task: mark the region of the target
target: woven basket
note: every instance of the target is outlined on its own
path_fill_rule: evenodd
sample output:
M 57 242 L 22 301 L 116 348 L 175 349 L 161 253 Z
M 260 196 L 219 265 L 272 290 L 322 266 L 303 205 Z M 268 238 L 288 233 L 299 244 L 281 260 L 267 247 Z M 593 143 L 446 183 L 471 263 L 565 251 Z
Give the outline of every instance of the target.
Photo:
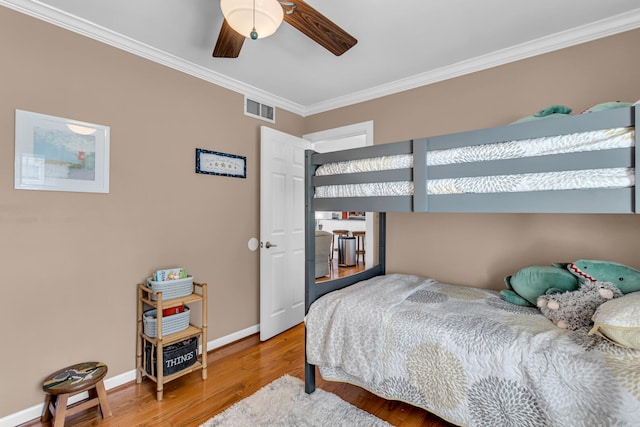
M 186 305 L 183 312 L 169 316 L 163 317 L 162 328 L 162 335 L 164 336 L 185 330 L 189 326 L 190 310 Z M 157 327 L 156 309 L 152 309 L 144 312 L 143 319 L 143 328 L 144 334 L 151 338 L 155 338 L 158 334 Z
M 184 369 L 192 365 L 197 361 L 198 349 L 198 338 L 194 337 L 163 348 L 163 375 L 168 376 Z M 146 341 L 145 350 L 145 359 L 146 372 L 151 375 L 156 376 L 157 347 Z
M 193 292 L 193 276 L 188 276 L 187 278 L 167 281 L 154 281 L 150 278 L 147 279 L 147 286 L 154 291 L 163 293 L 162 298 L 165 300 L 176 298 L 189 295 Z M 157 299 L 155 295 L 151 295 L 152 301 Z

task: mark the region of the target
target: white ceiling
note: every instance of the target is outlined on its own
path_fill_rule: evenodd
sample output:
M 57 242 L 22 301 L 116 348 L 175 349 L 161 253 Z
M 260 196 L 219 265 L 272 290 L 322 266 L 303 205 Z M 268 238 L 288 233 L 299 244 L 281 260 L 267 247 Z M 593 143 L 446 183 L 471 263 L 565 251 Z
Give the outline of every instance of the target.
M 212 52 L 223 20 L 217 0 L 0 0 L 0 4 L 77 32 L 274 105 L 302 115 L 312 114 L 408 89 L 640 27 L 640 2 L 636 0 L 417 0 L 395 1 L 365 0 L 305 0 L 313 7 L 358 39 L 358 43 L 343 55 L 336 57 L 284 22 L 275 35 L 258 41 L 246 40 L 238 59 L 212 58 Z

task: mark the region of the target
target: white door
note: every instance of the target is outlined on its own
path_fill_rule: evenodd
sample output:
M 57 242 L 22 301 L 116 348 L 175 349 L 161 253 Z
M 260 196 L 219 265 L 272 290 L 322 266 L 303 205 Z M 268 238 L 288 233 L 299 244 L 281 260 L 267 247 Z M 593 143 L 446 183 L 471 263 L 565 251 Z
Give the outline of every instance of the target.
M 302 322 L 304 317 L 305 285 L 304 271 L 305 267 L 304 187 L 305 149 L 311 148 L 311 143 L 300 138 L 261 126 L 261 184 L 260 188 L 261 204 L 260 229 L 260 339 L 264 341 Z

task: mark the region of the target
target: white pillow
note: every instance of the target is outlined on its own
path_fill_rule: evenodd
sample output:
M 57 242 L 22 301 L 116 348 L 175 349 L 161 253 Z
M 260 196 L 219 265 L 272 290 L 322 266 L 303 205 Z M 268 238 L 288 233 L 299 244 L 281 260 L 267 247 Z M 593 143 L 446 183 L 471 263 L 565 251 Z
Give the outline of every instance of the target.
M 627 294 L 622 297 L 613 299 L 604 303 L 598 307 L 592 318 L 594 324 L 593 328 L 589 331 L 589 335 L 596 334 L 604 337 L 621 346 L 640 350 L 640 291 Z

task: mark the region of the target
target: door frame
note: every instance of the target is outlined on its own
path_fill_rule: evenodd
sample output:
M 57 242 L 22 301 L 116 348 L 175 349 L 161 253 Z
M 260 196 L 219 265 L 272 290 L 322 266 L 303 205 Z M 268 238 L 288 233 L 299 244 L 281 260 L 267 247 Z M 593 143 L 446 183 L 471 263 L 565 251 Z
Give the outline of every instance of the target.
M 314 150 L 325 152 L 361 147 L 364 145 L 355 138 L 365 135 L 364 146 L 374 145 L 374 123 L 371 119 L 370 121 L 362 122 L 312 133 L 304 134 L 302 138 L 311 142 Z M 365 232 L 368 237 L 365 241 L 365 266 L 373 266 L 375 242 L 378 238 L 374 233 L 374 228 L 373 213 L 367 211 L 365 222 Z

